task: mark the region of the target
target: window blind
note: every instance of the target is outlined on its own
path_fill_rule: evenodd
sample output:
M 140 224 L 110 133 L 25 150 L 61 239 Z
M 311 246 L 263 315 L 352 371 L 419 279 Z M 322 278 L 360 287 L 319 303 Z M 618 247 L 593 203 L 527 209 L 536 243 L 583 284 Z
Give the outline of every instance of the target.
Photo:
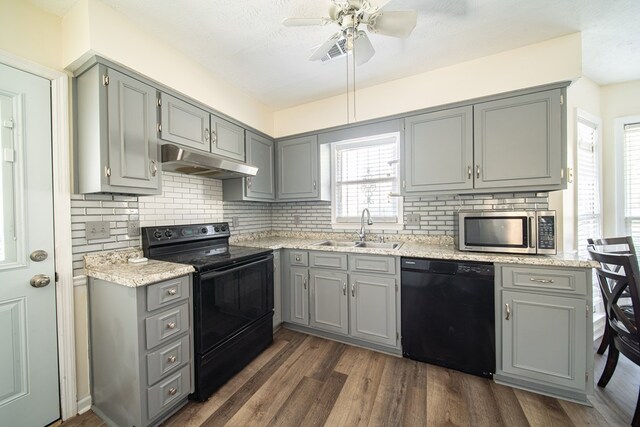
M 597 125 L 579 116 L 577 130 L 577 172 L 576 176 L 577 182 L 578 221 L 577 246 L 579 254 L 584 257 L 589 258 L 586 247 L 588 238 L 602 238 L 601 223 L 601 198 L 600 191 L 598 147 L 598 132 Z
M 635 242 L 640 242 L 640 123 L 629 123 L 624 126 L 624 187 L 625 201 L 624 205 L 625 224 L 627 233 L 633 237 Z
M 389 134 L 349 141 L 343 141 L 335 144 L 334 204 L 335 222 L 359 222 L 363 208 L 368 208 L 373 219 L 378 222 L 398 222 L 399 218 L 400 198 L 390 196 L 390 194 L 399 192 L 398 180 L 399 172 L 399 134 Z

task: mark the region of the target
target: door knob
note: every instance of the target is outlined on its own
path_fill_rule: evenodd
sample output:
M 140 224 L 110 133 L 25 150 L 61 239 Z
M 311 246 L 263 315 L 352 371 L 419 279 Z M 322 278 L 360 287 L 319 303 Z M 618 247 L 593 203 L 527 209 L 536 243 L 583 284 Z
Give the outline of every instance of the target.
M 36 287 L 34 288 L 39 288 L 47 286 L 50 282 L 50 277 L 47 275 L 42 274 L 38 274 L 38 275 L 33 276 L 30 281 L 31 286 Z

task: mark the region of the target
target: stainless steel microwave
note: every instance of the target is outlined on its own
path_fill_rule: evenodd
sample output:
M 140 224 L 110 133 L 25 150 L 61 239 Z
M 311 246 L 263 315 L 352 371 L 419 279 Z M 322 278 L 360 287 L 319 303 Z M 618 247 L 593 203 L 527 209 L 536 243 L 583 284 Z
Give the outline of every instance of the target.
M 520 254 L 557 254 L 556 221 L 556 211 L 468 211 L 457 213 L 457 234 L 455 241 L 458 249 L 464 251 L 491 252 L 498 252 Z

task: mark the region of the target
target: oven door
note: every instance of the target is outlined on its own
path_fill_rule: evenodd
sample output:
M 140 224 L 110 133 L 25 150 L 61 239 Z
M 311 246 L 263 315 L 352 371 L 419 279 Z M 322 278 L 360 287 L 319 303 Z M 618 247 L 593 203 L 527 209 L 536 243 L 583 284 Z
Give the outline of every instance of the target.
M 194 282 L 195 350 L 197 354 L 202 354 L 215 347 L 256 321 L 273 312 L 273 254 L 268 256 L 224 267 L 202 274 Z

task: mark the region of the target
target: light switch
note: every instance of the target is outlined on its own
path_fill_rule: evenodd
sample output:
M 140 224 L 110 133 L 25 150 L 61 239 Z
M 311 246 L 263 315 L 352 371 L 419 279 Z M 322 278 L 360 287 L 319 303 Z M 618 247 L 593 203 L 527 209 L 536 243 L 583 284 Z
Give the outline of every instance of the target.
M 110 222 L 106 221 L 91 221 L 86 223 L 85 234 L 87 240 L 100 239 L 109 238 L 111 234 L 110 229 Z

